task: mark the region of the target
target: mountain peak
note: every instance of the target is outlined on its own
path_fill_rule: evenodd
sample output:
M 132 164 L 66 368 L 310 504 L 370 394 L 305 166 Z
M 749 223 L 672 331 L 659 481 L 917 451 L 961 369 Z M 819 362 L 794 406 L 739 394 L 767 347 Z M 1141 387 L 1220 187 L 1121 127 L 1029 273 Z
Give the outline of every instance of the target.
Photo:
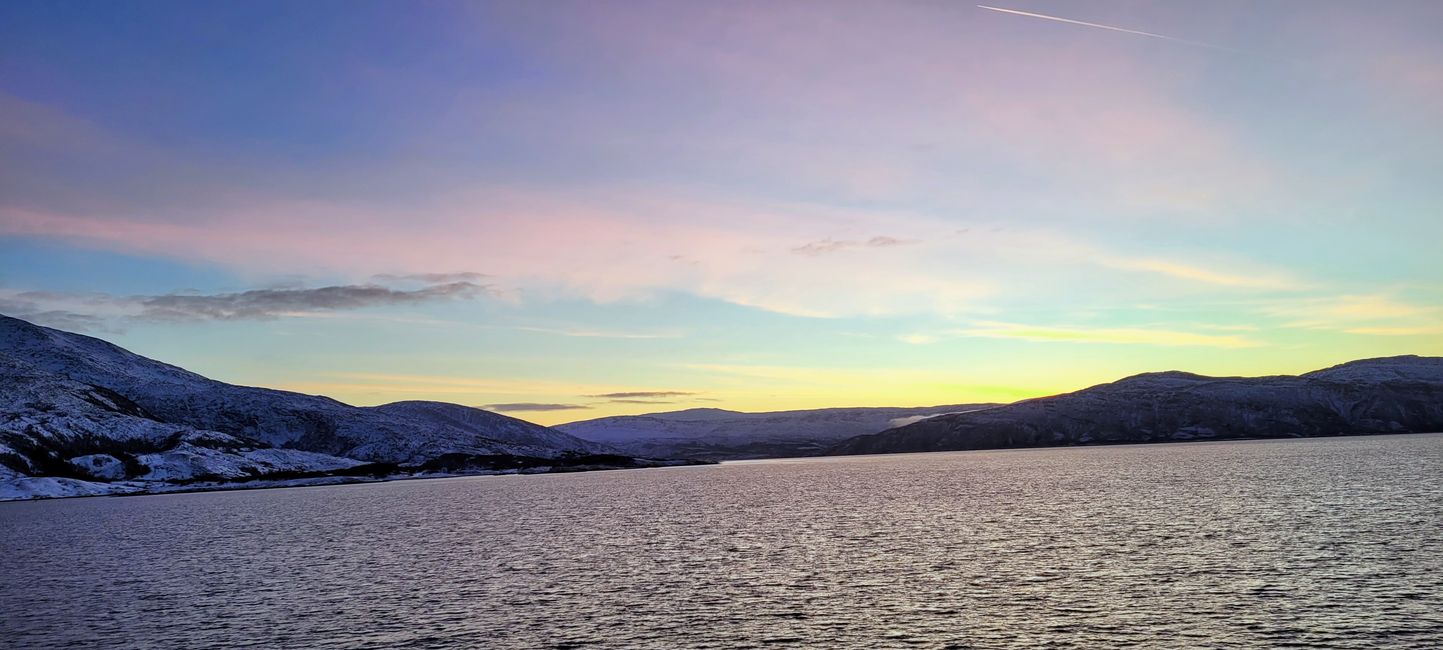
M 1195 380 L 1202 380 L 1211 379 L 1211 377 L 1189 372 L 1177 370 L 1169 370 L 1165 371 L 1156 371 L 1140 373 L 1117 380 L 1121 382 L 1135 380 L 1159 379 L 1164 380 L 1172 379 Z
M 731 410 L 709 407 L 700 407 L 688 409 L 647 414 L 647 417 L 675 418 L 692 417 L 700 418 L 707 417 L 728 417 L 741 414 L 741 412 Z
M 1327 368 L 1306 373 L 1301 376 L 1313 379 L 1348 382 L 1369 381 L 1443 381 L 1443 357 L 1427 357 L 1416 355 L 1401 355 L 1397 356 L 1365 359 L 1347 362 Z
M 232 478 L 251 472 L 265 473 L 265 459 L 286 459 L 297 467 L 354 465 L 363 462 L 422 463 L 446 454 L 554 458 L 573 453 L 608 453 L 608 448 L 549 428 L 480 409 L 436 402 L 405 402 L 369 408 L 351 406 L 326 397 L 223 383 L 131 352 L 100 339 L 49 328 L 0 315 L 0 428 L 0 475 L 35 476 L 55 471 L 55 458 L 66 459 L 77 448 L 127 457 L 140 448 L 155 456 L 150 474 L 129 470 L 127 476 L 165 481 L 212 474 Z
M 832 453 L 883 453 L 1145 442 L 1426 432 L 1443 430 L 1443 357 L 1402 356 L 1356 361 L 1298 376 L 1212 377 L 1177 371 L 1146 373 L 1075 392 L 964 414 L 944 415 L 891 430 L 849 439 L 833 448 Z

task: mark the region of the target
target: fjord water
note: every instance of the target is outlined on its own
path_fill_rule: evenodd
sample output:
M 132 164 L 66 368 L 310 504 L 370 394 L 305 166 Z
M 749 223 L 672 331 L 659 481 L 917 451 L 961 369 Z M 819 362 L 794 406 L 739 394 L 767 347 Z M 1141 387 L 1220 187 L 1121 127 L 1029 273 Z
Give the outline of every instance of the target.
M 716 466 L 556 475 L 484 477 L 313 488 L 0 504 L 0 640 L 20 648 L 152 647 L 263 648 L 683 647 L 737 648 L 783 645 L 838 647 L 1440 647 L 1443 629 L 1443 435 L 1425 435 L 949 453 L 732 463 Z

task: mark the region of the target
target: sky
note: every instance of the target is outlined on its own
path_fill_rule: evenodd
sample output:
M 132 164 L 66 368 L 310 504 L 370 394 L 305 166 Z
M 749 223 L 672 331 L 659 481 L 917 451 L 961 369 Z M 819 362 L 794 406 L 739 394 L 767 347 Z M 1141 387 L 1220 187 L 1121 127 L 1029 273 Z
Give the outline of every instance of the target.
M 999 402 L 1075 390 L 1140 372 L 1175 369 L 1218 375 L 1294 374 L 1358 358 L 1443 352 L 1443 46 L 1443 3 L 1288 0 L 1193 2 L 1076 1 L 666 2 L 92 2 L 11 0 L 0 4 L 0 313 L 89 334 L 223 381 L 323 394 L 360 405 L 429 398 L 488 408 L 544 424 L 697 407 L 749 410 Z

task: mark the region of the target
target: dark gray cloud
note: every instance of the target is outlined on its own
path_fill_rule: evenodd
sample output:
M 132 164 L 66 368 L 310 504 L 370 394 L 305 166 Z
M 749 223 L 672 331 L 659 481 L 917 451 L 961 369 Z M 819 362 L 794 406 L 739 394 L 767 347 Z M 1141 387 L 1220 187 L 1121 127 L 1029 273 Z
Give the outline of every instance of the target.
M 114 327 L 106 320 L 97 316 L 60 309 L 41 309 L 31 302 L 25 301 L 0 299 L 0 314 L 9 315 L 36 324 L 71 331 L 118 333 L 124 331 Z
M 482 407 L 490 410 L 500 412 L 550 411 L 575 410 L 591 409 L 588 405 L 568 404 L 536 403 L 501 403 L 499 404 L 489 404 Z
M 612 399 L 608 401 L 612 403 L 635 404 L 674 404 L 678 402 L 667 400 L 657 400 L 635 399 Z
M 175 294 L 130 298 L 140 309 L 132 318 L 151 321 L 270 320 L 290 313 L 351 310 L 376 306 L 422 303 L 441 300 L 475 298 L 487 293 L 487 287 L 469 281 L 457 281 L 411 290 L 401 290 L 373 284 L 332 286 L 316 288 L 259 289 L 241 292 L 205 295 Z
M 491 287 L 466 278 L 481 278 L 480 274 L 462 273 L 458 274 L 423 274 L 405 277 L 411 282 L 427 282 L 427 277 L 435 280 L 422 287 L 397 288 L 375 283 L 329 286 L 313 288 L 291 284 L 247 291 L 207 294 L 191 291 L 157 295 L 116 296 L 102 293 L 67 293 L 32 291 L 0 296 L 0 311 L 27 320 L 64 329 L 91 331 L 118 331 L 127 322 L 181 322 L 271 320 L 293 314 L 346 311 L 381 306 L 414 304 L 450 300 L 472 299 L 494 293 Z
M 682 391 L 635 391 L 631 392 L 621 392 L 587 395 L 583 397 L 612 399 L 625 398 L 650 398 L 667 397 L 690 396 L 697 393 Z

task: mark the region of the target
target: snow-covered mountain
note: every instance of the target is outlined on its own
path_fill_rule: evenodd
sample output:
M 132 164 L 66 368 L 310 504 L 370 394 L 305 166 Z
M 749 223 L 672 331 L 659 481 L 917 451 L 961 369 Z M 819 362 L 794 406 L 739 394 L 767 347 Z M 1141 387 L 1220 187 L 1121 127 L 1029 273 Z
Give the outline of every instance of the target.
M 12 482 L 12 493 L 83 490 L 75 481 L 160 481 L 231 480 L 277 474 L 340 471 L 368 464 L 417 465 L 446 455 L 543 458 L 612 453 L 607 446 L 485 410 L 433 402 L 401 402 L 375 407 L 355 407 L 324 397 L 223 383 L 137 355 L 99 339 L 38 326 L 0 315 L 0 482 Z
M 849 437 L 948 413 L 956 413 L 995 406 L 990 403 L 922 407 L 838 408 L 752 413 L 706 408 L 632 416 L 615 416 L 563 424 L 555 428 L 580 438 L 607 444 L 625 453 L 644 456 L 700 458 L 714 460 L 819 455 L 836 443 Z
M 1214 378 L 1182 372 L 1147 373 L 1068 394 L 1030 400 L 978 412 L 937 417 L 906 426 L 846 440 L 830 450 L 834 454 L 859 454 L 1191 440 L 1319 436 L 1443 431 L 1443 357 L 1400 356 L 1356 361 L 1296 376 Z

